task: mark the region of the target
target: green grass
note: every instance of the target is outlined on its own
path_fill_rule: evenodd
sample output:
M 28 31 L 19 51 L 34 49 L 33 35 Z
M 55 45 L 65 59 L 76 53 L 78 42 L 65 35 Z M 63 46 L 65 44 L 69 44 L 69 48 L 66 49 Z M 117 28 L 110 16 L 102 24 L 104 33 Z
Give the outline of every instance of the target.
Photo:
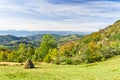
M 24 69 L 22 65 L 20 66 L 0 66 L 0 80 L 120 80 L 120 56 L 116 56 L 118 57 L 114 57 L 114 58 L 107 61 L 101 62 L 90 64 L 74 65 L 60 65 L 46 64 L 36 65 L 36 68 L 32 69 Z

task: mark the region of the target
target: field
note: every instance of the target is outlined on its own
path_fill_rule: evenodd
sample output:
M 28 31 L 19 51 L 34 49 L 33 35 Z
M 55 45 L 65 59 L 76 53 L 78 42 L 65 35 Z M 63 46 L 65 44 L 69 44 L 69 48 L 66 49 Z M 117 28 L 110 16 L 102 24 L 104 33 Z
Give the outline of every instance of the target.
M 25 69 L 24 70 L 23 65 L 1 65 L 0 68 L 0 80 L 120 80 L 120 56 L 116 56 L 118 57 L 115 57 L 109 60 L 102 62 L 95 63 L 91 64 L 73 65 L 61 65 L 45 64 L 41 63 L 40 65 L 36 65 L 36 68 L 32 69 Z

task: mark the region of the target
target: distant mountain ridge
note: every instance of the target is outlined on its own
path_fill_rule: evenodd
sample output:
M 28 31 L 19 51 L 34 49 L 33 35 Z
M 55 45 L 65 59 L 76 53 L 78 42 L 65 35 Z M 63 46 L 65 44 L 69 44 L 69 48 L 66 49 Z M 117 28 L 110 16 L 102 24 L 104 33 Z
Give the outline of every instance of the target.
M 23 30 L 19 31 L 15 30 L 0 30 L 0 35 L 11 35 L 19 37 L 24 37 L 38 34 L 53 34 L 60 35 L 64 36 L 72 34 L 85 35 L 90 33 L 92 32 L 86 32 L 72 31 L 29 31 Z
M 6 45 L 11 46 L 12 43 L 12 46 L 20 43 L 27 43 L 31 41 L 32 40 L 26 37 L 18 37 L 11 35 L 0 35 L 0 45 Z
M 35 34 L 37 35 L 33 35 L 24 37 L 19 37 L 11 35 L 0 35 L 0 45 L 5 46 L 9 46 L 9 47 L 13 46 L 17 46 L 21 43 L 23 43 L 27 45 L 28 44 L 29 45 L 30 44 L 34 46 L 34 47 L 38 47 L 40 45 L 42 37 L 47 34 Z M 84 35 L 78 35 L 74 34 L 65 36 L 54 34 L 52 34 L 55 38 L 57 41 L 58 45 L 61 45 L 67 42 L 71 41 L 76 40 L 83 36 Z

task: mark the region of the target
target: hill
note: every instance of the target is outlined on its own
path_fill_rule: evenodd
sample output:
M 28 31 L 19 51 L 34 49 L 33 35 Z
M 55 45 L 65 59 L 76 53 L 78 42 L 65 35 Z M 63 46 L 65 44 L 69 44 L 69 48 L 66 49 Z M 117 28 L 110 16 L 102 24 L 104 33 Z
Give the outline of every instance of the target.
M 112 57 L 116 55 L 120 55 L 120 20 L 116 21 L 113 25 L 110 25 L 104 29 L 102 29 L 97 32 L 95 32 L 91 34 L 85 36 L 80 39 L 79 41 L 75 41 L 75 45 L 76 44 L 74 48 L 71 50 L 66 53 L 68 53 L 72 55 L 73 54 L 74 54 L 76 55 L 71 57 L 71 58 L 73 61 L 74 62 L 73 58 L 74 60 L 74 58 L 78 60 L 77 61 L 83 62 L 90 63 L 98 61 L 102 61 L 107 59 L 108 58 Z M 73 51 L 75 52 L 70 52 Z
M 10 48 L 8 49 L 12 49 L 9 47 L 13 47 L 14 49 L 14 47 L 20 45 L 18 44 L 23 43 L 29 45 L 30 44 L 34 46 L 34 47 L 38 47 L 40 44 L 41 40 L 44 35 L 47 35 L 45 34 L 35 34 L 37 35 L 33 35 L 24 37 L 18 37 L 11 35 L 0 35 L 0 45 L 5 46 Z M 55 38 L 57 40 L 57 44 L 60 45 L 64 44 L 65 43 L 70 41 L 79 39 L 79 38 L 83 36 L 81 34 L 80 36 L 75 34 L 73 35 L 61 36 L 63 35 L 52 34 Z
M 26 37 L 34 41 L 40 42 L 43 36 L 47 34 L 38 34 L 34 35 L 31 35 Z M 60 35 L 55 34 L 52 34 L 57 40 L 63 37 L 65 37 Z
M 23 37 L 18 37 L 10 35 L 0 35 L 0 44 L 3 45 L 9 45 L 11 43 L 15 44 L 13 43 L 17 42 L 20 42 L 31 41 L 29 38 Z

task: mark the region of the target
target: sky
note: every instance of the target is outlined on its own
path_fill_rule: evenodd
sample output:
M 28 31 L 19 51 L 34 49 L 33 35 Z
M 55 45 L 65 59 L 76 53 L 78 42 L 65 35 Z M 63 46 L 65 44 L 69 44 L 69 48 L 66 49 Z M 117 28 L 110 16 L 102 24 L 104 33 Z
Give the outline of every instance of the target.
M 0 30 L 22 30 L 37 31 L 46 30 L 65 31 L 73 31 L 90 32 L 99 31 L 97 30 L 102 29 L 112 24 L 116 21 L 120 19 L 120 1 L 118 0 L 0 0 Z

